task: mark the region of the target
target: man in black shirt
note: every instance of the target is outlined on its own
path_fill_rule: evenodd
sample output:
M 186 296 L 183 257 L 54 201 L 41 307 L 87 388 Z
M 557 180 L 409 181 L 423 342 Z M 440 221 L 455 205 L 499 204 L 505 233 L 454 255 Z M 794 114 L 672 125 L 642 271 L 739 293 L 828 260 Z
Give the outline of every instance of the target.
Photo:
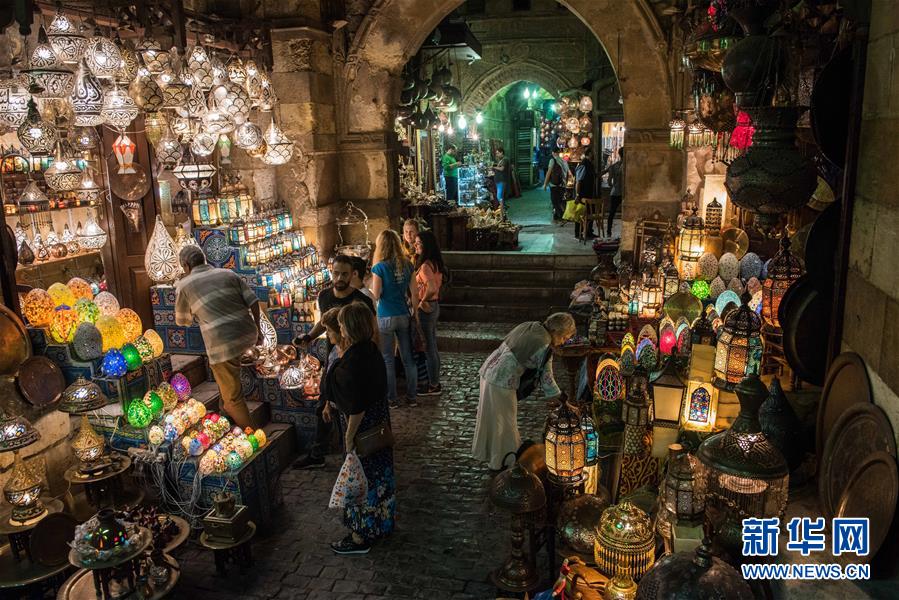
M 592 161 L 593 155 L 592 148 L 587 148 L 576 170 L 575 197 L 577 202 L 584 203 L 586 199 L 595 199 L 598 197 L 595 191 L 596 172 Z M 593 219 L 586 219 L 587 230 L 585 233 L 585 238 L 594 238 L 593 227 Z M 582 223 L 579 221 L 575 223 L 575 237 L 580 239 Z
M 331 271 L 332 287 L 322 290 L 319 294 L 317 301 L 321 315 L 331 308 L 344 306 L 354 302 L 360 302 L 367 305 L 374 315 L 374 306 L 370 298 L 350 285 L 355 269 L 351 256 L 337 255 L 333 260 Z M 293 464 L 294 468 L 301 469 L 322 468 L 325 463 L 324 456 L 329 445 L 332 423 L 323 418 L 324 403 L 321 399 L 316 410 L 316 428 L 313 443 L 307 456 L 299 459 Z M 309 333 L 294 339 L 294 345 L 305 347 L 313 340 L 319 337 L 325 330 L 324 326 L 318 321 Z M 326 355 L 330 355 L 331 345 L 328 341 Z M 323 368 L 322 377 L 324 378 L 325 372 Z M 357 276 L 365 275 L 357 272 Z

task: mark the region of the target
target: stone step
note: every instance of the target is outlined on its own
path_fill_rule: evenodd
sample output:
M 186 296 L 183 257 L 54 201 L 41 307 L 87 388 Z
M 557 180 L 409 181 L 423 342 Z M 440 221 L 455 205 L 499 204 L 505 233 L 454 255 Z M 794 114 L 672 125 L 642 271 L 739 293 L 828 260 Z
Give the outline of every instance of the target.
M 213 381 L 206 381 L 193 388 L 192 393 L 193 397 L 204 404 L 209 412 L 219 412 L 220 393 L 217 384 Z M 260 428 L 267 424 L 271 421 L 270 412 L 270 406 L 268 403 L 255 401 L 247 401 L 247 406 L 250 414 L 251 424 L 253 428 Z
M 507 305 L 487 304 L 459 304 L 441 303 L 441 313 L 440 318 L 448 321 L 500 323 L 516 323 L 532 320 L 542 320 L 552 313 L 567 310 L 567 305 L 538 304 L 529 306 L 520 304 Z
M 442 293 L 441 302 L 449 304 L 463 304 L 532 305 L 537 304 L 543 306 L 550 304 L 559 304 L 567 301 L 572 287 L 521 287 L 517 286 L 497 287 L 451 286 Z
M 578 269 L 585 270 L 585 277 L 597 262 L 595 255 L 575 255 L 505 252 L 469 252 L 447 251 L 442 253 L 445 261 L 451 270 L 460 269 L 504 269 L 508 268 L 519 269 L 549 270 L 554 269 Z
M 570 289 L 577 282 L 588 278 L 590 269 L 508 269 L 494 269 L 466 268 L 451 271 L 451 279 L 446 289 L 451 289 L 456 287 L 493 285 L 497 286 L 529 288 L 538 287 L 564 287 Z
M 438 326 L 438 348 L 443 352 L 488 353 L 496 349 L 515 324 L 509 323 L 459 322 L 441 321 Z

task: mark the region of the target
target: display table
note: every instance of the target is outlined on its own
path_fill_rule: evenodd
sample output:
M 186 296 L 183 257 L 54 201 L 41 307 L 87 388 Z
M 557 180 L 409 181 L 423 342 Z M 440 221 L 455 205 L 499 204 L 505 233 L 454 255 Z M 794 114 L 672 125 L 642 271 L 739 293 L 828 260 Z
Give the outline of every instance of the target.
M 241 538 L 234 542 L 223 542 L 211 539 L 204 530 L 200 537 L 200 543 L 203 547 L 213 551 L 216 569 L 219 574 L 226 575 L 227 567 L 228 562 L 239 566 L 241 572 L 253 565 L 251 550 L 251 541 L 256 532 L 256 524 L 250 520 L 247 524 L 247 530 Z
M 133 592 L 124 596 L 116 596 L 117 600 L 159 600 L 169 596 L 180 578 L 180 568 L 178 564 L 172 557 L 165 555 L 165 559 L 168 564 L 168 579 L 161 583 L 148 580 L 139 584 L 143 589 L 138 592 Z M 96 593 L 94 585 L 94 579 L 90 570 L 86 569 L 80 569 L 65 582 L 57 594 L 57 600 L 85 600 L 99 597 Z
M 28 562 L 32 560 L 29 543 L 31 532 L 41 519 L 21 525 L 12 524 L 10 520 L 12 509 L 10 508 L 0 513 L 0 534 L 6 535 L 8 538 L 13 557 L 17 560 L 21 560 L 23 552 Z M 42 497 L 41 501 L 47 511 L 44 517 L 50 514 L 62 512 L 64 508 L 62 501 L 55 499 L 43 499 Z
M 63 581 L 66 572 L 72 567 L 68 562 L 63 562 L 59 565 L 49 566 L 26 559 L 21 561 L 15 557 L 10 547 L 5 546 L 0 549 L 0 590 L 16 590 L 16 592 L 9 592 L 10 597 L 24 597 L 28 595 L 27 588 L 34 591 L 33 597 L 42 598 L 45 590 L 54 589 Z M 6 597 L 7 592 L 0 593 L 0 597 Z
M 79 465 L 74 465 L 64 472 L 64 478 L 73 485 L 84 485 L 86 498 L 89 504 L 98 510 L 105 507 L 117 508 L 122 506 L 139 504 L 143 498 L 143 491 L 129 493 L 125 491 L 121 476 L 130 469 L 132 462 L 130 456 L 123 454 L 114 454 L 112 465 L 102 472 L 95 475 L 83 475 L 79 469 Z

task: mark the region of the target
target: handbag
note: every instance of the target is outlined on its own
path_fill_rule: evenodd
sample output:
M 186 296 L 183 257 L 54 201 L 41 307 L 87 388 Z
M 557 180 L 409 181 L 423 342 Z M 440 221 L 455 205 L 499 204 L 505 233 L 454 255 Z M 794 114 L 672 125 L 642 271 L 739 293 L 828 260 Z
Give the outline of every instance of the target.
M 386 448 L 393 448 L 395 441 L 389 423 L 384 422 L 355 435 L 354 441 L 356 454 L 360 457 L 366 457 Z
M 550 357 L 551 350 L 548 348 L 539 368 L 526 368 L 519 379 L 519 384 L 516 390 L 517 400 L 521 400 L 531 395 L 536 388 L 537 382 Z

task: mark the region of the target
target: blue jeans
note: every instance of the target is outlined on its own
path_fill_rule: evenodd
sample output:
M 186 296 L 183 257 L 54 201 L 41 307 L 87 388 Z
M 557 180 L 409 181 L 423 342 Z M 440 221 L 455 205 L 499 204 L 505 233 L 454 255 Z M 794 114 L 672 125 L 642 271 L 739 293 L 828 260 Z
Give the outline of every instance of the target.
M 436 386 L 440 384 L 440 357 L 437 345 L 437 325 L 439 314 L 439 302 L 435 301 L 429 302 L 433 312 L 429 313 L 419 310 L 419 321 L 423 332 L 426 345 L 425 349 L 429 386 Z
M 395 402 L 397 398 L 394 342 L 394 338 L 398 342 L 401 358 L 405 372 L 408 400 L 415 400 L 418 381 L 416 364 L 413 356 L 410 329 L 410 316 L 395 316 L 393 317 L 378 317 L 378 323 L 380 338 L 380 349 L 386 365 L 388 389 L 388 398 L 391 402 Z
M 501 204 L 505 201 L 505 189 L 506 185 L 505 182 L 496 182 L 496 193 L 498 202 Z

